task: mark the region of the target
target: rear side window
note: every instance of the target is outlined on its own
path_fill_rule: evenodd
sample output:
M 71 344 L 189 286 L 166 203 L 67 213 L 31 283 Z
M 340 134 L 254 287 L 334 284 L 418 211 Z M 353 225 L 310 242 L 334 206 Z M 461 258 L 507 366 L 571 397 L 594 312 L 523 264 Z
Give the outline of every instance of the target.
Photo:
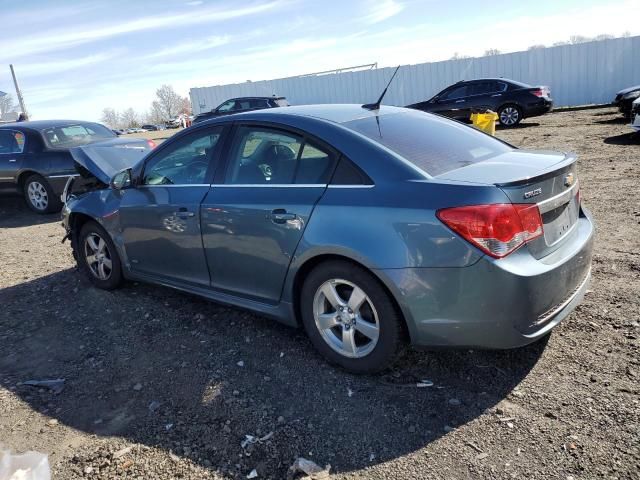
M 464 97 L 468 94 L 467 91 L 468 88 L 466 84 L 452 89 L 447 91 L 444 95 L 441 96 L 441 100 L 451 100 L 460 98 Z
M 417 111 L 405 111 L 407 112 L 374 116 L 343 123 L 344 126 L 353 130 L 388 148 L 431 176 L 436 176 L 465 166 L 484 161 L 511 150 L 510 146 L 471 127 L 433 115 Z
M 46 143 L 49 148 L 69 148 L 84 145 L 98 141 L 110 139 L 117 136 L 112 131 L 98 124 L 74 124 L 70 125 L 50 128 L 43 130 L 42 134 Z
M 0 130 L 0 154 L 12 154 L 21 153 L 24 151 L 25 141 L 25 135 L 21 132 L 10 130 Z

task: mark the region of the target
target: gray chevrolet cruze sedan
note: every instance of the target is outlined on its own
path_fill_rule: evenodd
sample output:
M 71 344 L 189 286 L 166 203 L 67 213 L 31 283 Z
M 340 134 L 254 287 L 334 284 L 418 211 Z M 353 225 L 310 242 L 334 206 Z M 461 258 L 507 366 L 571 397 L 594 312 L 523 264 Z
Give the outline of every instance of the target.
M 581 205 L 575 155 L 521 150 L 460 123 L 418 111 L 392 107 L 368 110 L 356 105 L 318 105 L 256 111 L 206 121 L 179 133 L 151 152 L 121 140 L 74 149 L 79 176 L 67 184 L 62 220 L 80 267 L 95 286 L 112 290 L 126 278 L 150 282 L 197 294 L 215 301 L 249 309 L 291 325 L 302 325 L 316 348 L 330 361 L 354 372 L 376 372 L 388 366 L 403 342 L 432 347 L 516 348 L 546 335 L 580 303 L 589 282 L 594 228 L 589 212 Z

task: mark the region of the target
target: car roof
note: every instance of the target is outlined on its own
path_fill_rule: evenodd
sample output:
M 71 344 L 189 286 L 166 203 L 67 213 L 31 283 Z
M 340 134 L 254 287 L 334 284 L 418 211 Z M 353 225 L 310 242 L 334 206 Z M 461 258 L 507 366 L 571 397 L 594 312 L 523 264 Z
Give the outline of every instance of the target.
M 225 116 L 210 120 L 208 122 L 223 121 L 232 121 L 236 119 L 267 121 L 288 116 L 292 117 L 296 116 L 311 117 L 340 124 L 359 119 L 402 112 L 407 110 L 400 107 L 386 106 L 382 106 L 377 110 L 369 110 L 364 108 L 358 104 L 320 104 L 316 105 L 306 105 L 283 107 L 242 112 Z
M 237 97 L 226 100 L 222 103 L 224 103 L 231 100 L 241 100 L 252 99 L 256 99 L 275 100 L 284 99 L 287 97 L 281 96 L 246 96 L 244 97 Z
M 38 120 L 34 121 L 15 122 L 0 125 L 0 128 L 25 128 L 33 130 L 40 131 L 48 128 L 64 126 L 70 125 L 85 124 L 90 124 L 94 125 L 98 122 L 93 122 L 73 120 Z

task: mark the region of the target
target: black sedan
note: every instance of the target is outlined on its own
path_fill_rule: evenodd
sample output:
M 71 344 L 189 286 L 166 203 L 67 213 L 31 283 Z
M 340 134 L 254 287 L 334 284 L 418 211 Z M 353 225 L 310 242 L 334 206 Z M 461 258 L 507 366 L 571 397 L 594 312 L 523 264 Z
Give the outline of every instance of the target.
M 640 84 L 635 86 L 626 88 L 617 92 L 613 103 L 626 118 L 631 118 L 632 107 L 633 103 L 636 99 L 640 98 Z
M 552 110 L 553 106 L 549 88 L 544 86 L 536 87 L 516 81 L 502 78 L 488 78 L 468 81 L 461 81 L 448 87 L 429 100 L 410 105 L 409 108 L 435 113 L 460 120 L 469 120 L 471 113 L 476 110 L 491 110 L 498 113 L 500 123 L 506 127 L 516 126 L 522 119 L 542 115 Z
M 246 97 L 230 99 L 224 102 L 220 105 L 209 112 L 204 112 L 199 114 L 194 118 L 193 123 L 197 123 L 207 119 L 221 116 L 231 114 L 248 111 L 289 106 L 285 97 L 279 97 L 274 96 L 270 97 Z
M 37 213 L 49 213 L 61 210 L 60 196 L 68 178 L 77 174 L 69 149 L 75 147 L 101 141 L 110 140 L 118 137 L 113 131 L 97 123 L 66 120 L 43 120 L 0 125 L 0 193 L 18 193 L 23 195 L 28 206 Z M 140 140 L 141 147 L 149 148 L 145 140 Z

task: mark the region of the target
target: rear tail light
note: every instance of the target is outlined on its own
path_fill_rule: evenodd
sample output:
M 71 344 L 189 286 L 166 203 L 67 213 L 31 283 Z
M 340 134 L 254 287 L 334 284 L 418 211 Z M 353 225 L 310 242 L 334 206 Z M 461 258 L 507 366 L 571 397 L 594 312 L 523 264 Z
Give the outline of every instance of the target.
M 147 143 L 150 149 L 154 149 L 157 145 L 153 140 L 149 139 L 148 138 Z
M 436 215 L 442 222 L 455 232 L 487 254 L 495 258 L 503 258 L 527 242 L 543 234 L 543 224 L 538 207 L 534 204 L 490 204 L 458 207 L 439 210 Z
M 544 95 L 544 93 L 542 89 L 536 89 L 538 90 L 533 90 L 531 93 L 536 96 L 539 97 L 543 97 Z

